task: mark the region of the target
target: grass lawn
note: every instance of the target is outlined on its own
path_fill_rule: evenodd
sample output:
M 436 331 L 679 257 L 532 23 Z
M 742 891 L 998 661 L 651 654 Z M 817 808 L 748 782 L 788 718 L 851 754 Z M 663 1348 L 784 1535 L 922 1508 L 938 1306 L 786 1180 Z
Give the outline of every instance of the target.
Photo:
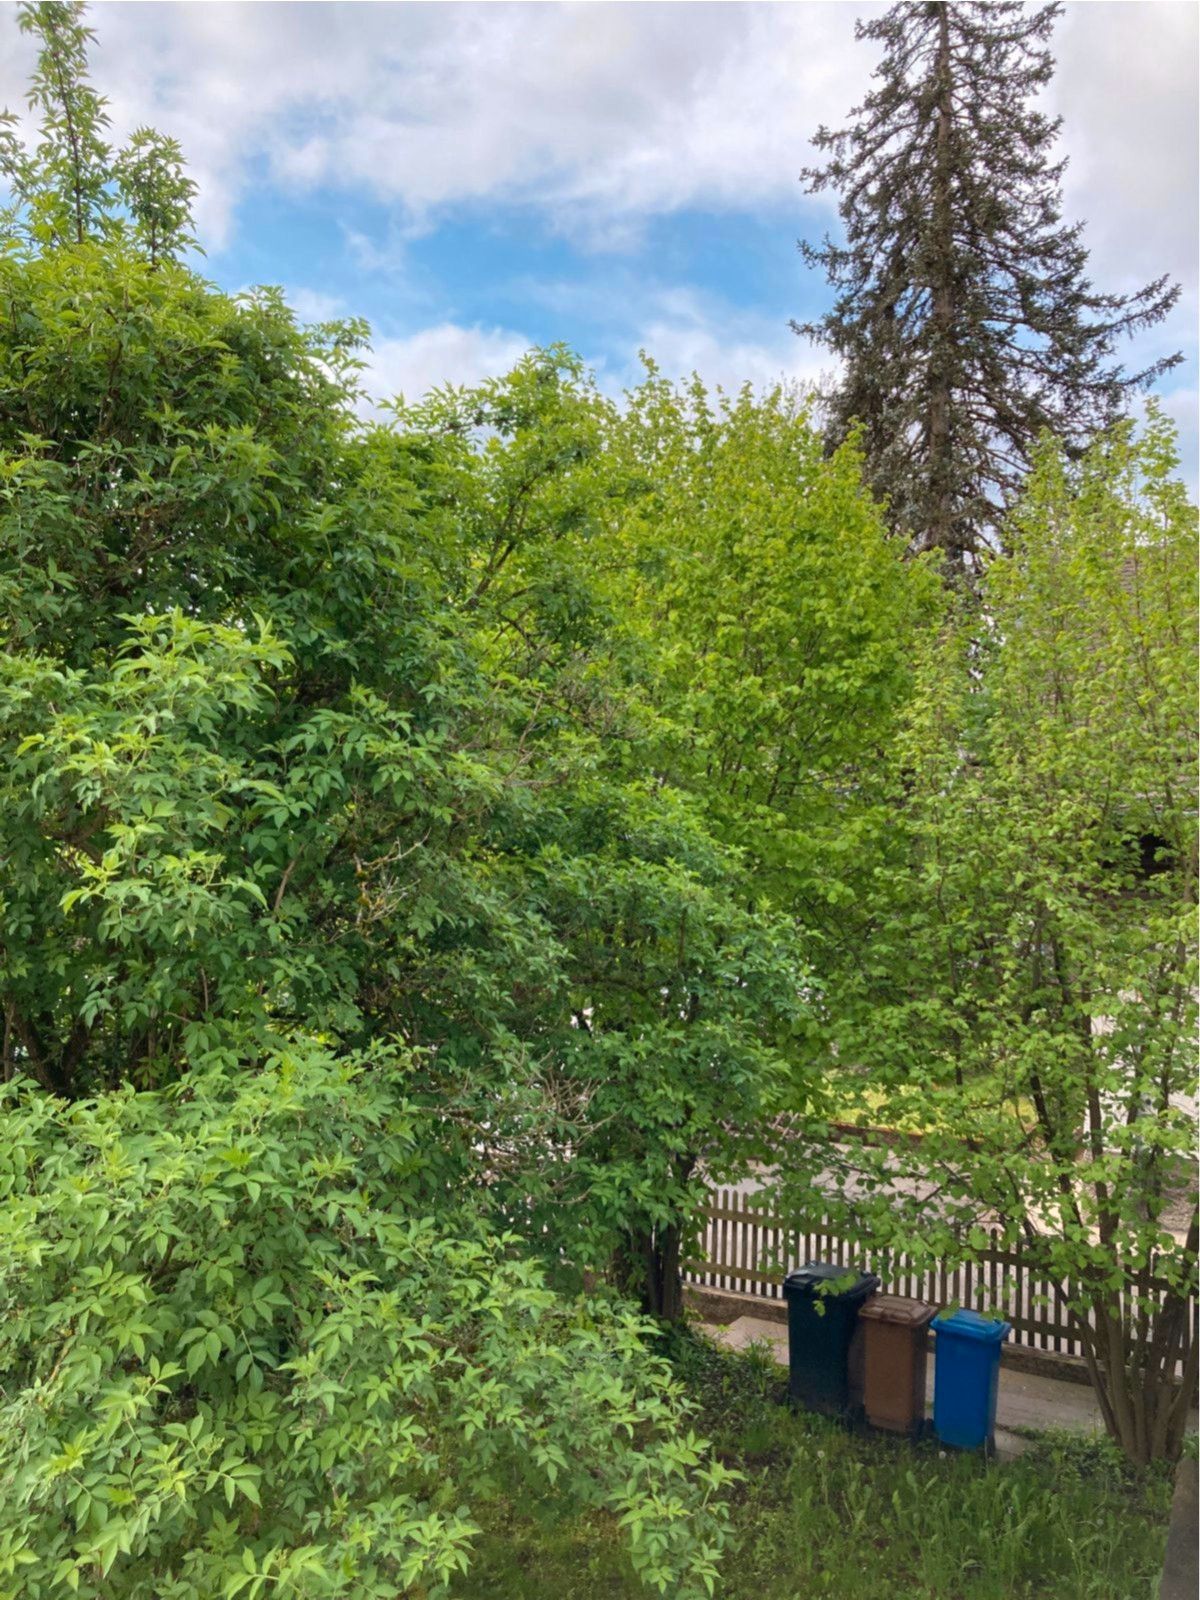
M 961 1124 L 963 1090 L 954 1089 L 949 1110 L 945 1115 L 944 1099 L 935 1085 L 914 1086 L 903 1096 L 895 1091 L 888 1092 L 856 1083 L 848 1089 L 846 1101 L 838 1114 L 844 1122 L 864 1127 L 891 1129 L 898 1133 L 919 1134 L 952 1131 Z M 1027 1133 L 1037 1127 L 1036 1109 L 1031 1100 L 1019 1097 L 1016 1101 L 1000 1098 L 995 1087 L 985 1081 L 975 1086 L 978 1103 L 994 1116 L 1002 1106 L 1006 1116 L 1015 1115 Z
M 725 1558 L 720 1594 L 727 1600 L 869 1600 L 1026 1600 L 1153 1600 L 1162 1563 L 1171 1490 L 1169 1470 L 1136 1476 L 1106 1443 L 1069 1435 L 1044 1436 L 1017 1463 L 990 1463 L 882 1437 L 859 1435 L 781 1405 L 778 1369 L 754 1355 L 734 1356 L 688 1336 L 676 1345 L 675 1363 L 700 1408 L 704 1428 L 726 1462 L 746 1475 L 734 1492 L 736 1541 Z M 452 1589 L 458 1600 L 646 1600 L 623 1555 L 620 1535 L 610 1523 L 567 1516 L 551 1497 L 524 1496 L 479 1540 L 471 1573 Z

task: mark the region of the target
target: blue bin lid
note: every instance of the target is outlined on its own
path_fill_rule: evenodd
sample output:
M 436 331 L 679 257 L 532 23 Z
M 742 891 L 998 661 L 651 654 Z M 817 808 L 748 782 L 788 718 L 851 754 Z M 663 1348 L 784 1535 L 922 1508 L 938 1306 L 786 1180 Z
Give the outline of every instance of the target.
M 1006 1321 L 998 1321 L 969 1310 L 960 1310 L 952 1312 L 943 1312 L 934 1318 L 932 1325 L 936 1330 L 983 1342 L 1002 1342 L 1012 1330 L 1012 1324 Z

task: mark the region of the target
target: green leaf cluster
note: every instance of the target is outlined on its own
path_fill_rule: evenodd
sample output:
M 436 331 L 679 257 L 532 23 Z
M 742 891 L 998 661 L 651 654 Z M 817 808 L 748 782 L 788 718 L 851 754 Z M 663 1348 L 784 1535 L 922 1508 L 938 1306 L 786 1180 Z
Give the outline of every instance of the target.
M 27 150 L 15 134 L 17 119 L 11 112 L 0 113 L 0 170 L 14 198 L 5 218 L 6 227 L 38 245 L 52 246 L 128 237 L 144 251 L 152 268 L 196 245 L 191 233 L 191 203 L 197 186 L 186 176 L 178 143 L 146 127 L 135 130 L 126 148 L 114 155 L 106 140 L 107 101 L 92 88 L 87 76 L 87 52 L 93 36 L 84 21 L 86 6 L 77 0 L 41 0 L 18 7 L 20 29 L 39 38 L 39 54 L 27 96 L 30 109 L 40 114 L 39 141 Z
M 263 1060 L 254 1074 L 201 1069 L 167 1091 L 120 1090 L 73 1104 L 12 1085 L 5 1089 L 0 1221 L 0 1594 L 26 1600 L 70 1595 L 187 1600 L 267 1594 L 347 1597 L 444 1594 L 467 1565 L 480 1509 L 524 1481 L 554 1486 L 564 1507 L 609 1508 L 628 1529 L 634 1565 L 656 1590 L 702 1593 L 720 1544 L 725 1510 L 712 1498 L 723 1476 L 680 1422 L 680 1401 L 634 1316 L 596 1301 L 563 1301 L 509 1238 L 487 1233 L 468 1206 L 430 1204 L 437 1112 L 412 1098 L 412 1062 L 401 1052 L 375 1052 L 370 1064 L 337 1059 L 313 1041 L 297 1040 Z

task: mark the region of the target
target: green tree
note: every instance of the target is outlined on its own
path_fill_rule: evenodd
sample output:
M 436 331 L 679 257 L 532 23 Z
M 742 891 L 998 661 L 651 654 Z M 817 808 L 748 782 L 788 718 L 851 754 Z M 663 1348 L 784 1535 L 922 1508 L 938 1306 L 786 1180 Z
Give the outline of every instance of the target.
M 937 585 L 919 565 L 905 564 L 862 487 L 858 453 L 849 445 L 828 461 L 805 409 L 787 394 L 711 399 L 698 382 L 679 388 L 651 369 L 621 413 L 606 416 L 603 480 L 591 501 L 588 551 L 573 563 L 575 586 L 586 572 L 592 618 L 600 607 L 610 671 L 625 686 L 620 706 L 606 698 L 604 786 L 577 798 L 562 840 L 575 840 L 547 881 L 572 983 L 572 1030 L 560 1048 L 576 1095 L 584 1093 L 595 1135 L 571 1138 L 571 1171 L 589 1183 L 589 1218 L 600 1218 L 599 1196 L 620 1197 L 626 1209 L 616 1271 L 661 1315 L 681 1310 L 680 1270 L 708 1184 L 739 1178 L 774 1156 L 772 1126 L 780 1113 L 824 1104 L 825 1055 L 815 980 L 822 939 L 844 930 L 832 910 L 854 900 L 873 830 L 883 827 L 872 770 L 910 685 L 913 638 Z M 508 638 L 527 639 L 530 572 L 516 556 L 509 567 Z M 604 1159 L 596 1171 L 574 1155 L 585 1147 Z M 576 592 L 570 615 L 585 615 Z
M 839 441 L 856 418 L 862 425 L 870 482 L 897 527 L 917 548 L 939 549 L 950 572 L 961 574 L 997 535 L 1002 517 L 1021 488 L 1035 441 L 1046 428 L 1075 451 L 1123 411 L 1130 395 L 1181 359 L 1177 354 L 1132 374 L 1111 360 L 1116 340 L 1164 318 L 1180 294 L 1163 276 L 1132 296 L 1102 295 L 1089 284 L 1081 224 L 1065 225 L 1061 215 L 1061 162 L 1051 154 L 1060 127 L 1032 103 L 1053 73 L 1048 38 L 1060 6 L 937 2 L 899 5 L 857 27 L 857 37 L 883 46 L 874 87 L 843 131 L 820 130 L 814 143 L 829 154 L 828 165 L 804 173 L 811 191 L 832 189 L 838 196 L 845 241 L 801 246 L 807 263 L 823 268 L 837 294 L 832 310 L 795 330 L 824 342 L 845 364 L 832 404 L 831 433 Z
M 463 1297 L 458 1331 L 437 1331 L 438 1347 L 483 1353 L 475 1378 L 450 1359 L 436 1413 L 505 1375 L 492 1400 L 506 1418 L 527 1404 L 516 1396 L 518 1371 L 543 1374 L 557 1362 L 552 1329 L 575 1326 L 580 1311 L 556 1310 L 515 1234 L 488 1232 L 504 1206 L 499 1184 L 485 1188 L 477 1149 L 521 1091 L 521 1115 L 533 1129 L 547 1124 L 534 1084 L 519 1076 L 512 1011 L 497 968 L 517 987 L 538 961 L 555 982 L 546 930 L 511 903 L 513 885 L 488 884 L 470 849 L 441 849 L 436 838 L 382 849 L 377 829 L 397 825 L 429 782 L 421 813 L 426 834 L 436 831 L 435 812 L 471 793 L 445 830 L 469 826 L 481 779 L 442 789 L 436 762 L 393 709 L 352 691 L 343 712 L 319 708 L 287 740 L 286 774 L 273 761 L 279 699 L 294 693 L 298 674 L 286 648 L 268 631 L 168 616 L 130 619 L 120 655 L 106 667 L 67 669 L 46 655 L 15 650 L 6 660 L 5 1076 L 32 1076 L 69 1099 L 12 1106 L 5 1118 L 9 1150 L 24 1151 L 25 1126 L 35 1128 L 40 1152 L 15 1164 L 1 1269 L 8 1319 L 2 1364 L 15 1411 L 3 1431 L 14 1447 L 1 1464 L 14 1593 L 214 1593 L 222 1584 L 285 1576 L 297 1593 L 393 1593 L 399 1583 L 435 1585 L 459 1565 L 474 1523 L 444 1500 L 422 1500 L 403 1480 L 435 1463 L 427 1450 L 411 1450 L 409 1467 L 395 1453 L 416 1427 L 417 1370 L 396 1367 L 395 1346 L 430 1336 L 428 1284 L 401 1316 L 363 1274 L 392 1281 L 409 1258 L 379 1238 L 414 1212 L 424 1217 L 439 1294 Z M 696 1497 L 706 1478 L 655 1488 L 655 1466 L 630 1456 L 622 1468 L 610 1436 L 618 1414 L 596 1410 L 605 1395 L 622 1401 L 644 1436 L 670 1402 L 637 1342 L 612 1328 L 599 1334 L 595 1391 L 578 1387 L 583 1347 L 562 1354 L 572 1393 L 533 1413 L 521 1449 L 532 1449 L 553 1480 L 565 1447 L 538 1439 L 538 1415 L 562 1417 L 571 1439 L 568 1489 L 594 1419 L 615 1476 L 608 1502 L 633 1518 L 637 1559 L 660 1587 L 707 1571 L 720 1521 L 707 1522 Z M 400 1111 L 388 1111 L 385 1165 L 334 1062 L 322 1066 L 302 1138 L 293 1137 L 301 1106 L 285 1095 L 268 1129 L 273 1061 L 305 1061 L 304 1022 L 370 1040 L 374 1097 L 409 1094 L 420 1134 L 400 1164 L 389 1153 Z M 363 1019 L 386 975 L 388 1009 L 426 1047 L 391 1089 L 386 1043 Z M 328 1500 L 328 1467 L 348 1452 L 361 1464 L 364 1432 L 386 1413 L 387 1434 L 346 1499 Z M 230 1282 L 220 1265 L 226 1249 L 270 1248 L 286 1300 L 265 1304 L 261 1262 Z M 348 1284 L 348 1302 L 327 1279 L 328 1256 L 350 1271 L 354 1230 L 345 1219 L 363 1207 L 373 1246 Z M 526 1354 L 482 1343 L 474 1321 L 486 1275 L 490 1320 L 514 1330 L 528 1326 Z M 275 1347 L 298 1313 L 306 1330 L 301 1386 Z M 144 1219 L 170 1194 L 155 1238 L 112 1227 L 114 1214 Z M 266 1343 L 261 1397 L 243 1367 L 240 1339 Z M 457 1478 L 455 1507 L 499 1493 L 496 1478 Z M 346 1314 L 363 1362 L 347 1386 L 337 1319 Z M 251 1185 L 241 1198 L 237 1239 L 214 1175 Z M 188 1331 L 207 1341 L 201 1430 Z M 338 1104 L 355 1154 L 334 1167 Z M 47 1384 L 46 1427 L 19 1422 Z M 447 1270 L 456 1247 L 478 1265 L 466 1277 Z M 400 876 L 399 859 L 419 845 L 430 857 Z M 310 1445 L 304 1418 L 314 1405 L 327 1418 Z M 680 1470 L 697 1460 L 693 1445 L 670 1442 Z M 336 1173 L 339 1207 L 312 1175 Z M 281 1206 L 300 1230 L 294 1238 L 271 1219 Z M 263 1434 L 263 1417 L 281 1410 L 288 1426 Z M 278 1497 L 253 1507 L 264 1477 Z M 228 1121 L 213 1106 L 241 1094 Z
M 22 152 L 10 134 L 4 149 L 4 170 L 15 189 L 17 199 L 28 208 L 28 225 L 47 242 L 80 244 L 103 233 L 108 220 L 109 148 L 103 137 L 108 121 L 104 102 L 87 80 L 87 47 L 93 36 L 83 23 L 84 5 L 63 0 L 43 0 L 19 7 L 19 24 L 23 32 L 36 34 L 42 44 L 28 96 L 30 107 L 41 112 L 40 140 L 33 152 Z M 5 114 L 5 123 L 11 126 L 12 116 Z
M 138 240 L 154 267 L 165 256 L 174 257 L 196 241 L 191 234 L 191 205 L 197 187 L 186 175 L 179 144 L 149 128 L 137 128 L 112 167 L 120 195 L 134 223 Z
M 358 1391 L 341 1395 L 343 1344 L 314 1257 L 390 1280 L 406 1263 L 381 1236 L 419 1210 L 445 1262 L 474 1240 L 453 1283 L 472 1304 L 493 1270 L 506 1285 L 490 1314 L 527 1330 L 528 1345 L 493 1349 L 496 1414 L 541 1416 L 571 1418 L 573 1460 L 532 1459 L 623 1514 L 645 1579 L 662 1591 L 709 1579 L 722 1520 L 702 1507 L 717 1481 L 686 1437 L 665 1438 L 675 1400 L 634 1335 L 578 1297 L 580 1278 L 655 1216 L 676 1227 L 698 1200 L 696 1179 L 658 1191 L 729 1084 L 752 1122 L 778 1063 L 776 1021 L 796 1006 L 799 967 L 785 927 L 737 904 L 735 862 L 712 840 L 696 807 L 638 762 L 634 737 L 648 715 L 637 681 L 640 641 L 619 626 L 591 562 L 622 480 L 603 461 L 614 415 L 561 353 L 534 354 L 503 382 L 440 399 L 391 428 L 361 426 L 355 416 L 358 324 L 300 330 L 275 291 L 227 298 L 171 258 L 165 235 L 184 221 L 146 212 L 74 233 L 38 223 L 60 186 L 57 168 L 24 191 L 0 252 L 0 372 L 9 403 L 0 416 L 0 859 L 0 1003 L 13 1139 L 36 1127 L 39 1151 L 10 1175 L 23 1220 L 0 1266 L 0 1296 L 23 1312 L 3 1350 L 4 1383 L 19 1416 L 50 1392 L 54 1419 L 1 1458 L 11 1589 L 204 1593 L 238 1561 L 252 1593 L 286 1567 L 293 1593 L 367 1594 L 442 1583 L 465 1547 L 467 1521 L 421 1514 L 398 1433 L 386 1435 L 345 1500 L 336 1484 L 378 1404 L 401 1432 L 418 1427 L 419 1396 L 378 1337 L 376 1282 L 356 1281 L 352 1325 L 365 1357 Z M 348 1088 L 345 1124 L 288 1106 L 255 1156 L 305 1226 L 271 1270 L 295 1289 L 288 1306 L 253 1307 L 246 1284 L 202 1269 L 225 1222 L 208 1156 L 179 1165 L 173 1126 L 190 1151 L 216 1094 L 232 1107 L 221 1147 L 236 1152 L 280 1061 L 295 1056 L 331 1073 L 367 1060 L 367 1090 L 419 1118 L 421 1135 L 401 1164 L 374 1160 Z M 189 1272 L 177 1281 L 104 1208 L 146 1209 L 142 1163 L 169 1187 Z M 601 1331 L 593 1384 L 522 1400 L 515 1371 L 560 1363 L 563 1329 L 590 1318 Z M 485 1385 L 478 1323 L 442 1324 L 447 1399 Z M 107 1288 L 83 1311 L 70 1213 L 82 1192 L 96 1199 L 88 1236 Z M 166 1462 L 200 1418 L 205 1478 L 144 1479 L 139 1451 Z M 268 1328 L 279 1358 L 252 1393 L 233 1330 Z M 161 1293 L 176 1307 L 124 1343 L 123 1318 Z M 702 1026 L 682 1041 L 674 996 L 704 998 Z M 187 1329 L 200 1329 L 213 1370 L 198 1393 Z M 371 1218 L 373 1245 L 359 1259 L 342 1207 Z M 487 1475 L 453 1493 L 474 1506 L 506 1491 Z M 297 1315 L 305 1326 L 304 1404 L 290 1365 Z M 344 1199 L 306 1209 L 333 1162 Z M 104 1125 L 117 1151 L 102 1180 L 91 1155 Z M 271 1479 L 270 1517 L 236 1486 Z M 101 1393 L 113 1395 L 110 1428 L 85 1425 Z M 264 1405 L 302 1430 L 263 1436 Z M 397 1336 L 406 1349 L 427 1336 L 406 1311 Z M 209 1500 L 232 1494 L 213 1546 Z M 613 1452 L 614 1426 L 651 1453 Z M 305 1428 L 325 1408 L 315 1458 Z M 55 1365 L 78 1338 L 87 1360 Z M 248 1211 L 246 1241 L 270 1219 Z
M 503 985 L 541 1101 L 558 1119 L 553 1131 L 517 1097 L 514 1120 L 498 1127 L 495 1105 L 479 1114 L 493 1127 L 491 1169 L 502 1170 L 524 1150 L 507 1204 L 529 1218 L 529 1238 L 562 1244 L 572 1229 L 571 1258 L 597 1271 L 616 1253 L 618 1278 L 652 1311 L 673 1320 L 682 1313 L 679 1262 L 711 1179 L 741 1175 L 759 1152 L 769 1119 L 795 1074 L 788 1049 L 805 1011 L 805 965 L 789 916 L 744 893 L 744 860 L 715 836 L 705 799 L 655 760 L 669 712 L 659 706 L 655 648 L 628 589 L 631 529 L 647 492 L 647 477 L 628 455 L 626 423 L 569 359 L 551 352 L 476 390 L 439 395 L 400 417 L 405 447 L 435 463 L 427 482 L 446 516 L 436 543 L 463 564 L 462 604 L 482 647 L 490 717 L 514 718 L 489 736 L 508 751 L 514 780 L 490 864 L 511 895 L 526 894 L 555 941 L 554 977 L 524 984 L 509 964 Z
M 793 920 L 816 986 L 835 946 L 857 942 L 846 923 L 870 885 L 875 860 L 890 831 L 890 794 L 885 788 L 886 755 L 914 688 L 914 658 L 939 609 L 938 583 L 925 563 L 905 561 L 863 483 L 861 454 L 854 438 L 827 455 L 809 403 L 785 392 L 712 398 L 698 381 L 682 391 L 653 373 L 632 398 L 622 432 L 640 492 L 621 528 L 619 589 L 624 610 L 637 617 L 653 666 L 652 697 L 660 715 L 654 759 L 666 779 L 691 793 L 720 838 L 740 853 L 745 904 L 768 903 Z M 812 1007 L 790 1046 L 799 1104 L 809 1082 L 800 1070 L 821 1018 Z
M 44 245 L 77 245 L 112 237 L 129 220 L 152 265 L 196 244 L 189 230 L 195 185 L 186 177 L 178 144 L 148 128 L 136 129 L 126 149 L 114 156 L 104 136 L 109 125 L 106 100 L 93 89 L 87 75 L 87 50 L 94 36 L 85 24 L 86 6 L 78 0 L 42 0 L 18 7 L 20 28 L 38 37 L 40 48 L 27 99 L 32 110 L 40 113 L 39 140 L 32 150 L 23 149 L 14 131 L 14 115 L 0 112 L 0 174 L 10 185 L 14 202 L 10 224 Z
M 979 611 L 966 610 L 929 646 L 911 716 L 893 759 L 893 851 L 877 865 L 866 933 L 856 957 L 828 977 L 843 1092 L 867 1120 L 923 1129 L 916 1145 L 840 1151 L 846 1213 L 880 1242 L 934 1258 L 978 1251 L 988 1224 L 1023 1245 L 1067 1308 L 1082 1342 L 1107 1428 L 1135 1462 L 1178 1454 L 1197 1379 L 1193 1361 L 1177 1386 L 1174 1371 L 1187 1350 L 1187 1301 L 1197 1293 L 1196 1134 L 1196 518 L 1177 479 L 1171 428 L 1155 416 L 1139 440 L 1125 423 L 1072 466 L 1052 440 L 1040 446 L 1028 488 L 1006 531 L 1011 553 L 987 567 Z

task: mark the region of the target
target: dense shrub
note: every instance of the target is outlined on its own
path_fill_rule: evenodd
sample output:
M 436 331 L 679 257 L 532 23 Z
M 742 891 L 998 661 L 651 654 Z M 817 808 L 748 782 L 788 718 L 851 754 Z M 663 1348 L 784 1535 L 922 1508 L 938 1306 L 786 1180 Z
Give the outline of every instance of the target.
M 712 1572 L 725 1512 L 711 1501 L 723 1469 L 705 1464 L 660 1361 L 647 1351 L 636 1318 L 597 1302 L 559 1300 L 536 1268 L 438 1189 L 428 1156 L 428 1113 L 408 1099 L 404 1058 L 358 1068 L 300 1040 L 247 1074 L 198 1071 L 163 1092 L 120 1091 L 71 1105 L 16 1086 L 4 1091 L 0 1197 L 0 1594 L 37 1600 L 73 1593 L 111 1600 L 195 1600 L 268 1594 L 390 1600 L 400 1591 L 436 1595 L 468 1562 L 478 1509 L 520 1474 L 554 1487 L 563 1505 L 604 1507 L 626 1518 L 636 1568 L 655 1586 L 686 1594 Z

